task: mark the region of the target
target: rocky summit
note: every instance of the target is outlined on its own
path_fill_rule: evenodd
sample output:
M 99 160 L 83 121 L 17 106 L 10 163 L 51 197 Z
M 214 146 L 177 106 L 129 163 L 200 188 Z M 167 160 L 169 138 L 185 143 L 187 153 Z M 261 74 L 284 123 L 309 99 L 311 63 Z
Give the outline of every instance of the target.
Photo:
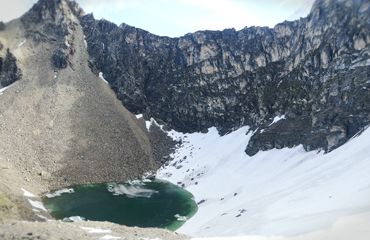
M 307 17 L 294 21 L 277 24 L 274 28 L 260 27 L 246 27 L 239 31 L 228 29 L 221 31 L 202 31 L 191 33 L 179 38 L 160 37 L 143 30 L 123 24 L 118 26 L 105 20 L 95 20 L 92 14 L 79 16 L 86 38 L 90 60 L 90 66 L 95 73 L 102 72 L 123 104 L 133 113 L 144 113 L 147 118 L 153 117 L 164 122 L 170 127 L 184 132 L 206 131 L 210 126 L 215 126 L 224 134 L 245 125 L 252 126 L 255 132 L 246 149 L 246 154 L 253 155 L 260 150 L 289 147 L 303 144 L 306 150 L 322 149 L 329 151 L 341 145 L 370 123 L 370 83 L 369 79 L 370 67 L 370 3 L 366 0 L 339 1 L 335 0 L 317 0 Z M 286 116 L 282 121 L 271 124 L 276 116 Z

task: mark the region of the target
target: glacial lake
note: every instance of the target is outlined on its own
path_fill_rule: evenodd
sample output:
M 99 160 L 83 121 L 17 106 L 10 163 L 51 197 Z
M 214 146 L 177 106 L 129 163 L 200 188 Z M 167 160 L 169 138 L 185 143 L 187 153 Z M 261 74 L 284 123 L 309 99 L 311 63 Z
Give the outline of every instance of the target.
M 68 220 L 80 217 L 86 220 L 99 221 L 107 221 L 128 226 L 149 227 L 165 228 L 171 230 L 176 230 L 197 212 L 197 205 L 193 198 L 192 194 L 177 186 L 165 181 L 155 180 L 153 181 L 135 181 L 124 183 L 94 184 L 73 186 L 68 189 L 63 189 L 46 195 L 43 199 L 44 204 L 54 218 Z

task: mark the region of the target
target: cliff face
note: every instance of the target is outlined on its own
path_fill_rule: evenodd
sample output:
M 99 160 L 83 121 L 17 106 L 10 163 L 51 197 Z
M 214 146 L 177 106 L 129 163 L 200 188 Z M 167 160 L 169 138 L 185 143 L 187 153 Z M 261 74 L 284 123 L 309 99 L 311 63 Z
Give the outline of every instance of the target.
M 175 129 L 186 132 L 203 131 L 212 126 L 216 126 L 223 133 L 244 125 L 251 125 L 256 131 L 245 151 L 251 156 L 261 150 L 288 147 L 301 144 L 308 150 L 321 148 L 331 150 L 341 145 L 370 122 L 370 78 L 370 3 L 366 0 L 337 1 L 331 0 L 317 0 L 308 17 L 292 22 L 284 22 L 272 28 L 260 27 L 245 28 L 239 31 L 228 29 L 221 31 L 201 31 L 178 38 L 159 37 L 143 30 L 123 24 L 119 26 L 104 20 L 96 21 L 92 15 L 80 16 L 90 55 L 90 65 L 95 72 L 102 72 L 122 102 L 130 111 L 159 119 Z M 283 115 L 285 119 L 271 124 L 274 117 Z
M 12 53 L 7 49 L 4 54 L 5 55 L 4 57 L 0 57 L 0 88 L 8 86 L 21 78 L 21 72 L 17 65 L 16 59 Z M 0 41 L 0 53 L 3 47 L 1 43 Z
M 4 45 L 0 40 L 0 89 L 8 86 L 21 78 L 22 74 L 17 64 L 17 60 L 15 57 L 7 47 L 6 49 Z M 0 22 L 0 32 L 5 30 L 6 26 L 3 22 Z

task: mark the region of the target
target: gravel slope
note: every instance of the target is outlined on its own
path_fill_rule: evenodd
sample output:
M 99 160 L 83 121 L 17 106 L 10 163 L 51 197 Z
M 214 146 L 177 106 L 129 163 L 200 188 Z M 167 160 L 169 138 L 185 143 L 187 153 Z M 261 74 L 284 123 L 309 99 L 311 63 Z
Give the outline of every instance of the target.
M 21 239 L 28 240 L 70 240 L 74 239 L 83 240 L 97 239 L 106 240 L 124 240 L 156 240 L 160 239 L 173 240 L 189 239 L 184 236 L 168 231 L 146 228 L 148 229 L 130 228 L 106 222 L 89 222 L 69 223 L 65 223 L 57 221 L 52 221 L 47 223 L 27 222 L 11 222 L 0 226 L 0 239 L 5 240 Z

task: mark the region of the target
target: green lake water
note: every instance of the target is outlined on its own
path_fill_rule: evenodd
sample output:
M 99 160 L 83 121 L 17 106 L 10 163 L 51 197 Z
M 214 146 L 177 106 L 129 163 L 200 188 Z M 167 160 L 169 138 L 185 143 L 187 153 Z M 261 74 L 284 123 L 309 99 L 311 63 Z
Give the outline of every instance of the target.
M 48 197 L 43 197 L 43 203 L 55 219 L 63 219 L 75 216 L 80 216 L 87 220 L 103 221 L 107 221 L 128 226 L 167 228 L 171 230 L 177 230 L 184 222 L 195 214 L 197 210 L 197 206 L 191 194 L 185 190 L 165 181 L 155 180 L 156 181 L 144 182 L 135 181 L 130 183 L 120 183 L 102 184 L 84 185 L 72 186 L 73 192 L 69 193 L 55 194 L 60 196 Z

